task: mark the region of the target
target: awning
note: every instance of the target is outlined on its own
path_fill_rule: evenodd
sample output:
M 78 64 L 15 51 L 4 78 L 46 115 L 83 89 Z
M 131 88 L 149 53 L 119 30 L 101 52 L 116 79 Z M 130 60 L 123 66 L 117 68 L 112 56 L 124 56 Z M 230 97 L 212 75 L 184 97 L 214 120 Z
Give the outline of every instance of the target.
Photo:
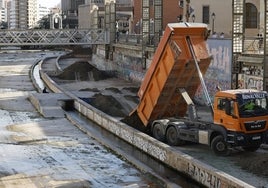
M 237 61 L 242 62 L 244 62 L 246 64 L 262 64 L 264 60 L 264 58 L 262 57 L 245 56 L 239 56 Z

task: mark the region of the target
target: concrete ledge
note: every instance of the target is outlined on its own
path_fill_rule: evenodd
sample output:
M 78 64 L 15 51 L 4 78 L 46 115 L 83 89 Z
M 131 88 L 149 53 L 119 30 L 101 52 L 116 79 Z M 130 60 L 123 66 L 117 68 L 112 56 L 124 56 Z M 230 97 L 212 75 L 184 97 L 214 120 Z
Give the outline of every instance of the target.
M 29 97 L 29 99 L 34 106 L 44 117 L 49 118 L 58 118 L 65 117 L 65 113 L 60 104 L 60 101 L 70 100 L 70 97 L 68 97 L 64 94 L 62 93 L 58 94 L 52 93 L 37 93 L 35 94 L 31 94 Z
M 81 100 L 68 91 L 65 91 L 45 74 L 45 73 L 41 71 L 41 76 L 43 80 L 46 84 L 53 92 L 60 93 L 64 92 L 68 96 L 74 99 L 74 105 L 75 109 L 88 118 L 92 120 L 101 126 L 119 137 L 124 140 L 140 149 L 158 160 L 195 180 L 201 184 L 208 187 L 213 187 L 217 188 L 222 187 L 233 187 L 240 188 L 249 187 L 247 188 L 254 187 L 213 167 L 203 163 L 186 154 L 176 150 L 169 146 L 131 127 L 108 115 L 95 108 Z

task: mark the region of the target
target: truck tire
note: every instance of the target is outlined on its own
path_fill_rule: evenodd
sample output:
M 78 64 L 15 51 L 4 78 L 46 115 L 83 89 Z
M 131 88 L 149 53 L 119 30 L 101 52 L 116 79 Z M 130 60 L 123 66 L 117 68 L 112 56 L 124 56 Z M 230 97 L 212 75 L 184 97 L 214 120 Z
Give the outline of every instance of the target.
M 211 143 L 211 148 L 216 155 L 223 156 L 228 156 L 230 153 L 230 148 L 229 150 L 228 145 L 225 141 L 223 136 L 221 135 L 217 135 L 219 136 L 214 137 Z
M 156 123 L 153 127 L 153 132 L 152 130 L 153 136 L 153 137 L 157 139 L 158 140 L 163 142 L 165 138 L 164 133 L 162 130 L 161 125 L 160 123 Z
M 176 128 L 173 126 L 169 127 L 167 130 L 166 139 L 168 144 L 172 146 L 181 145 L 185 143 L 185 141 L 181 140 L 178 135 Z

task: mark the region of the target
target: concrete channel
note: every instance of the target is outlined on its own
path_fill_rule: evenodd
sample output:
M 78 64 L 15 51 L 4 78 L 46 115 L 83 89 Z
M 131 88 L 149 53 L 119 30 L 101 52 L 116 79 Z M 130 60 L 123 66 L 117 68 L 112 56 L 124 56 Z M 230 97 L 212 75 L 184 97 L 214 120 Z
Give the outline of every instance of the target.
M 138 148 L 147 154 L 158 160 L 181 173 L 207 187 L 213 187 L 217 188 L 224 187 L 234 187 L 238 188 L 247 187 L 254 187 L 250 185 L 213 167 L 195 159 L 194 158 L 167 145 L 133 128 L 113 117 L 108 115 L 97 109 L 80 99 L 76 96 L 70 92 L 65 90 L 49 77 L 47 73 L 40 69 L 40 76 L 43 81 L 48 88 L 55 93 L 63 93 L 71 99 L 74 109 L 89 119 L 97 123 L 98 125 L 112 133 L 121 139 Z M 44 60 L 40 62 L 39 67 L 42 67 L 42 63 L 46 61 Z

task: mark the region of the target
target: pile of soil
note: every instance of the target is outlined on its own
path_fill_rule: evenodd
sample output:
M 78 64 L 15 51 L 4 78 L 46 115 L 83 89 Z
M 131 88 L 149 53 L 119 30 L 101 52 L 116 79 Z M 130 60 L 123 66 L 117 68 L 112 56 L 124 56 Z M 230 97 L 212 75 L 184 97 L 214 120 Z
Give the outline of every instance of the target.
M 140 87 L 126 87 L 122 89 L 127 90 L 131 92 L 136 94 L 137 92 L 138 94 L 139 88 Z
M 84 88 L 86 89 L 81 89 L 78 91 L 84 91 L 95 92 L 99 92 L 99 89 L 97 88 Z
M 139 98 L 136 96 L 129 95 L 125 95 L 124 98 L 137 104 L 137 106 L 139 102 Z
M 115 93 L 123 93 L 117 88 L 112 87 L 104 89 L 107 90 L 111 91 Z
M 109 78 L 110 76 L 104 71 L 99 70 L 89 63 L 90 62 L 84 61 L 79 61 L 66 68 L 62 73 L 57 76 L 59 79 L 68 80 L 74 80 L 87 81 L 89 80 L 94 81 L 103 80 Z
M 100 94 L 96 94 L 87 102 L 90 104 L 100 110 L 107 114 L 111 115 L 112 116 L 119 117 L 123 117 L 127 115 L 123 112 L 123 108 L 119 102 L 112 96 L 107 96 Z

